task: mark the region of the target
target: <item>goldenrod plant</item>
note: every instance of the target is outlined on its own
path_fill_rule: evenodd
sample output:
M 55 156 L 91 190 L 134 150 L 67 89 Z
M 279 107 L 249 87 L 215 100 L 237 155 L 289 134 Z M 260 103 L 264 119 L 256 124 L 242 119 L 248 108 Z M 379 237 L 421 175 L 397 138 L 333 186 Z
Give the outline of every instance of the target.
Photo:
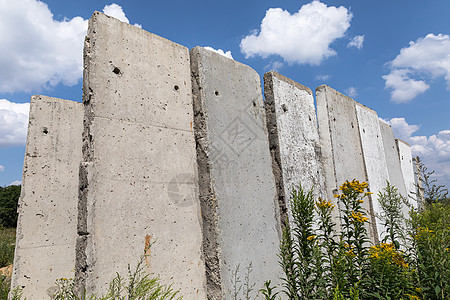
M 382 210 L 378 216 L 387 230 L 383 234 L 384 238 L 380 244 L 370 245 L 366 229 L 369 219 L 362 205 L 370 193 L 368 183 L 355 180 L 343 182 L 335 196 L 340 202 L 341 212 L 341 233 L 336 236 L 331 215 L 335 208 L 331 201 L 319 198 L 314 202 L 312 191 L 306 192 L 300 187 L 292 191 L 291 203 L 292 221 L 285 224 L 279 253 L 280 263 L 285 273 L 283 287 L 274 287 L 269 280 L 260 291 L 266 300 L 275 300 L 282 292 L 290 299 L 331 299 L 335 300 L 396 299 L 408 300 L 431 299 L 450 299 L 449 291 L 450 283 L 450 226 L 450 205 L 441 203 L 431 205 L 423 212 L 413 211 L 407 232 L 404 225 L 405 221 L 401 211 L 403 201 L 396 188 L 389 183 L 378 195 Z M 410 234 L 410 239 L 406 241 L 406 233 Z

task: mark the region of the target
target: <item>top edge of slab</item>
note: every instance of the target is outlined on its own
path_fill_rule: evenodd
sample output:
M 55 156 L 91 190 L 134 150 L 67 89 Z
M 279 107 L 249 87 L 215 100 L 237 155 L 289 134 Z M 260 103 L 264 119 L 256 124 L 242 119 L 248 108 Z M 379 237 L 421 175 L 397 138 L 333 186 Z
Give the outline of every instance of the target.
M 355 103 L 358 106 L 366 110 L 367 110 L 372 113 L 378 116 L 377 112 L 374 110 L 370 108 L 365 105 L 358 102 L 352 99 Z
M 348 96 L 327 85 L 320 85 L 320 86 L 316 88 L 316 92 L 323 90 L 329 90 L 333 91 L 342 96 L 350 101 L 354 102 L 356 106 L 357 105 L 360 106 L 360 107 L 370 111 L 371 112 L 377 115 L 377 112 L 374 110 L 370 108 L 365 105 L 360 103 Z
M 264 74 L 264 77 L 269 76 L 270 76 L 274 77 L 291 85 L 292 85 L 301 90 L 305 90 L 307 92 L 311 95 L 312 95 L 312 90 L 309 88 L 287 77 L 275 71 L 269 71 Z
M 324 90 L 330 90 L 337 93 L 338 94 L 349 100 L 354 102 L 357 103 L 355 100 L 344 94 L 333 88 L 329 86 L 324 84 L 325 85 L 321 85 L 316 88 L 316 92 Z
M 206 54 L 210 55 L 214 58 L 228 63 L 232 63 L 241 68 L 245 68 L 255 73 L 258 77 L 259 79 L 259 74 L 254 69 L 247 65 L 238 61 L 229 58 L 210 50 L 206 49 L 205 48 L 200 46 L 193 47 L 195 48 L 190 49 L 190 53 L 195 54 L 203 55 Z
M 91 26 L 94 21 L 103 19 L 104 20 L 109 20 L 123 26 L 127 26 L 129 29 L 144 33 L 151 36 L 164 40 L 173 44 L 174 45 L 188 50 L 188 48 L 182 45 L 165 38 L 141 28 L 135 26 L 129 23 L 123 22 L 118 19 L 114 17 L 110 16 L 98 11 L 94 11 L 94 12 L 89 20 L 89 27 Z M 88 36 L 89 34 L 89 29 L 88 31 Z
M 84 105 L 80 102 L 79 102 L 71 100 L 54 97 L 47 96 L 43 95 L 33 95 L 31 96 L 31 100 L 30 102 L 42 101 L 53 102 L 60 102 L 75 103 L 75 105 Z
M 408 146 L 409 148 L 410 146 L 410 144 L 400 139 L 396 138 L 395 139 L 396 142 L 400 142 Z
M 383 125 L 388 126 L 391 128 L 393 127 L 385 121 L 379 118 L 379 123 Z

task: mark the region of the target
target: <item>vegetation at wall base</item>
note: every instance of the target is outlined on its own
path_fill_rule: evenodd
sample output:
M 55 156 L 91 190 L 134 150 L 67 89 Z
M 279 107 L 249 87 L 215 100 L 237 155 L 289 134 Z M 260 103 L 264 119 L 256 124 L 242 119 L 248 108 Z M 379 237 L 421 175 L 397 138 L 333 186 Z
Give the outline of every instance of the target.
M 274 287 L 269 280 L 261 291 L 265 299 L 275 300 L 282 292 L 290 299 L 331 299 L 336 300 L 353 299 L 409 299 L 450 299 L 450 204 L 442 201 L 429 201 L 423 211 L 412 210 L 410 218 L 406 225 L 401 210 L 403 199 L 399 196 L 396 188 L 388 183 L 385 189 L 378 194 L 381 210 L 378 218 L 386 228 L 381 244 L 370 246 L 366 230 L 369 219 L 362 205 L 369 195 L 367 183 L 354 180 L 344 182 L 340 189 L 340 193 L 335 195 L 341 203 L 341 219 L 342 233 L 338 236 L 333 233 L 334 225 L 331 216 L 334 205 L 329 201 L 321 199 L 314 201 L 312 191 L 306 192 L 300 187 L 291 192 L 292 227 L 285 225 L 279 255 L 280 262 L 285 274 L 283 287 Z

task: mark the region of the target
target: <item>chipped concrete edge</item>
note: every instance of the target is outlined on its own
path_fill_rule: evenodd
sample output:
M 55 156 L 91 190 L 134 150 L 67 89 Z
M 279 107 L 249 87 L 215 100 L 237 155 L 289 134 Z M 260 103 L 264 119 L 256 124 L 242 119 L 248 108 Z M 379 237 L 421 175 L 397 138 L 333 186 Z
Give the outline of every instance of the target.
M 272 163 L 272 170 L 275 180 L 277 195 L 277 201 L 279 209 L 280 218 L 282 226 L 286 226 L 288 219 L 288 214 L 283 177 L 280 149 L 279 142 L 275 104 L 274 92 L 273 77 L 276 77 L 295 86 L 295 82 L 273 71 L 264 74 L 264 91 L 265 99 L 266 123 L 268 134 L 269 147 Z M 308 93 L 311 93 L 310 89 Z M 278 77 L 282 76 L 282 78 Z
M 223 290 L 222 288 L 220 266 L 220 256 L 218 224 L 217 203 L 215 200 L 215 195 L 211 181 L 211 169 L 209 153 L 210 153 L 207 130 L 207 123 L 206 121 L 208 113 L 206 109 L 204 93 L 201 88 L 202 78 L 200 71 L 202 62 L 201 59 L 200 51 L 208 51 L 200 47 L 196 47 L 190 50 L 191 75 L 194 116 L 194 127 L 197 157 L 199 185 L 199 195 L 203 225 L 202 223 L 203 237 L 202 248 L 206 271 L 206 289 L 207 299 L 216 300 L 222 299 Z

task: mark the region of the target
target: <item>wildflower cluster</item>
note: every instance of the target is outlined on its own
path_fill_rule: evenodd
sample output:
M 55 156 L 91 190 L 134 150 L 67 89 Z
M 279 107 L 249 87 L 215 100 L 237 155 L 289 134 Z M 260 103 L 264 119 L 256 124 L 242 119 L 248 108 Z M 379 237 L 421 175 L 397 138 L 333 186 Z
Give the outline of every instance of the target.
M 400 250 L 396 250 L 393 243 L 382 243 L 379 245 L 375 245 L 370 248 L 370 258 L 377 260 L 382 260 L 388 264 L 394 264 L 403 268 L 407 268 L 410 266 L 405 262 L 404 258 L 405 254 Z
M 413 216 L 414 224 L 410 225 L 411 241 L 405 242 L 404 222 L 401 212 L 401 198 L 394 187 L 387 183 L 387 187 L 378 194 L 381 210 L 379 217 L 386 229 L 382 243 L 370 246 L 367 231 L 369 219 L 363 206 L 367 196 L 371 195 L 368 184 L 354 179 L 341 185 L 338 193 L 333 197 L 339 201 L 341 226 L 340 235 L 335 234 L 332 214 L 336 203 L 320 198 L 313 202 L 312 192 L 306 193 L 301 189 L 293 191 L 291 203 L 293 221 L 291 229 L 286 223 L 281 246 L 280 261 L 285 273 L 284 291 L 290 299 L 359 299 L 400 299 L 404 300 L 433 299 L 449 299 L 450 241 L 450 227 L 448 226 L 450 205 L 446 216 L 442 218 L 442 212 L 435 212 L 427 217 L 434 221 L 444 219 L 439 226 Z M 274 289 L 268 284 L 263 293 L 267 299 L 275 299 Z

